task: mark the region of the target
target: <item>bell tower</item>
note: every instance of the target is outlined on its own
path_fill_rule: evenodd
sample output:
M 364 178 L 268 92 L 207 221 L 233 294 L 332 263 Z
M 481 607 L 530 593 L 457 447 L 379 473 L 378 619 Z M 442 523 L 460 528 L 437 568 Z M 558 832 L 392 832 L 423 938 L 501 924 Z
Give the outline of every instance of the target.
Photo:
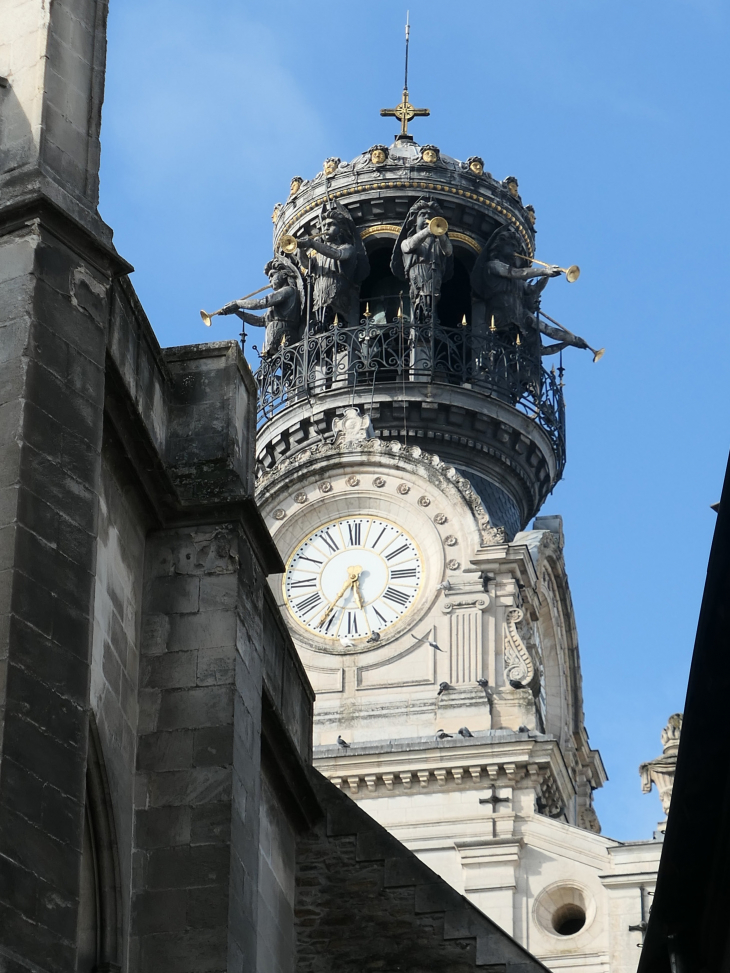
M 537 515 L 565 468 L 563 366 L 545 368 L 543 357 L 586 342 L 547 319 L 539 307 L 542 289 L 562 269 L 535 262 L 535 211 L 522 203 L 516 178 L 494 179 L 477 155 L 461 162 L 407 134 L 408 96 L 394 112 L 404 127 L 391 146 L 376 144 L 349 162 L 332 157 L 312 180 L 293 179 L 289 198 L 275 208 L 274 251 L 280 277 L 269 297 L 226 307 L 256 324 L 250 309 L 269 308 L 258 381 L 258 502 L 287 568 L 283 576 L 271 580 L 315 692 L 315 765 L 504 928 L 548 957 L 565 948 L 552 927 L 528 914 L 544 871 L 524 834 L 574 834 L 605 849 L 591 796 L 606 776 L 584 728 L 577 635 L 564 563 L 562 518 Z M 300 317 L 277 311 L 298 291 Z M 591 910 L 575 904 L 585 925 Z

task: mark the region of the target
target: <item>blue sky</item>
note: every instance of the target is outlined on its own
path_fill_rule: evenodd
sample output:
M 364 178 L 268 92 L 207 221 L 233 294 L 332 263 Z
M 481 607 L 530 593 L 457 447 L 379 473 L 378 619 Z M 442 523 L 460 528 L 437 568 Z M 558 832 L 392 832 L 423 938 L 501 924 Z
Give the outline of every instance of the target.
M 515 3 L 422 0 L 310 3 L 271 0 L 265 5 L 221 0 L 116 0 L 110 5 L 107 89 L 102 132 L 101 209 L 121 254 L 137 268 L 132 279 L 163 346 L 236 336 L 234 319 L 217 319 L 215 334 L 203 328 L 198 313 L 264 284 L 262 269 L 271 252 L 272 206 L 286 197 L 291 176 L 312 177 L 331 154 L 349 159 L 376 142 L 391 142 L 397 126 L 378 112 L 401 97 L 404 11 L 411 10 L 411 101 L 433 113 L 411 125 L 415 137 L 459 158 L 480 154 L 494 176 L 518 175 L 523 199 L 537 209 L 538 257 L 583 268 L 579 283 L 551 282 L 542 301 L 545 311 L 608 352 L 598 365 L 578 351 L 567 355 L 568 463 L 565 476 L 542 510 L 565 517 L 567 563 L 580 634 L 587 727 L 611 778 L 595 798 L 604 833 L 623 840 L 649 837 L 661 814 L 658 797 L 641 795 L 637 764 L 660 754 L 660 731 L 670 713 L 681 710 L 715 516 L 708 506 L 719 497 L 730 441 L 727 396 L 729 349 L 727 269 L 728 187 L 728 7 L 719 0 L 666 0 L 661 5 L 624 0 L 525 0 Z

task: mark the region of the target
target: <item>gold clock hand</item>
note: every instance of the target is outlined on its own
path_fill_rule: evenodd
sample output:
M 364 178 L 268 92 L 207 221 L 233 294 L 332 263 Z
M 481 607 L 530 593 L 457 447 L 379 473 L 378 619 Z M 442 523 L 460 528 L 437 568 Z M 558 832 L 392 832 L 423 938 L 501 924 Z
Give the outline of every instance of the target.
M 363 616 L 367 627 L 367 635 L 371 637 L 372 632 L 367 615 L 365 611 L 359 584 L 359 576 L 353 584 L 353 591 L 355 595 L 359 609 L 363 612 Z
M 358 583 L 358 579 L 362 569 L 360 566 L 352 566 L 347 569 L 348 573 L 348 579 L 329 606 L 322 615 L 316 627 L 321 627 L 328 619 L 334 610 L 338 601 L 346 592 L 349 588 Z

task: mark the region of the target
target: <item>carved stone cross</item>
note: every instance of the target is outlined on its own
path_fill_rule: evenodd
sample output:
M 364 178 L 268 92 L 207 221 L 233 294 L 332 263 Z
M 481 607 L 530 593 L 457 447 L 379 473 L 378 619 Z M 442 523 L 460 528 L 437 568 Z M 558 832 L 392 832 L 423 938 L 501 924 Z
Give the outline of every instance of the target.
M 487 798 L 479 798 L 479 805 L 492 804 L 492 810 L 495 811 L 498 803 L 509 802 L 509 798 L 501 797 L 497 796 L 495 791 L 491 796 Z
M 409 93 L 406 87 L 403 90 L 402 102 L 393 109 L 380 109 L 380 115 L 384 117 L 396 117 L 401 123 L 401 135 L 408 135 L 408 124 L 414 117 L 421 116 L 430 116 L 430 110 L 416 108 L 408 102 Z

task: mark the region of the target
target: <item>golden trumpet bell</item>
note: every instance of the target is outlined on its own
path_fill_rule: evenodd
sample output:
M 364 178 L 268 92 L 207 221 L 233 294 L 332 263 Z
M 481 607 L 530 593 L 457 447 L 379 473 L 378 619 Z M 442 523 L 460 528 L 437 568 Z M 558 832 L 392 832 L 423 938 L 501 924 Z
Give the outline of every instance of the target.
M 211 315 L 201 309 L 200 314 L 201 318 L 206 326 L 210 328 L 212 324 Z
M 577 281 L 580 275 L 580 268 L 576 265 L 572 265 L 565 270 L 566 280 L 570 283 Z
M 288 254 L 292 254 L 298 250 L 298 241 L 293 235 L 287 234 L 283 234 L 278 241 L 278 247 L 284 252 Z
M 433 218 L 428 222 L 428 227 L 432 235 L 437 236 L 441 236 L 447 233 L 449 225 L 445 218 L 438 216 Z
M 594 352 L 593 362 L 596 363 L 602 358 L 605 353 L 605 348 L 602 348 Z

